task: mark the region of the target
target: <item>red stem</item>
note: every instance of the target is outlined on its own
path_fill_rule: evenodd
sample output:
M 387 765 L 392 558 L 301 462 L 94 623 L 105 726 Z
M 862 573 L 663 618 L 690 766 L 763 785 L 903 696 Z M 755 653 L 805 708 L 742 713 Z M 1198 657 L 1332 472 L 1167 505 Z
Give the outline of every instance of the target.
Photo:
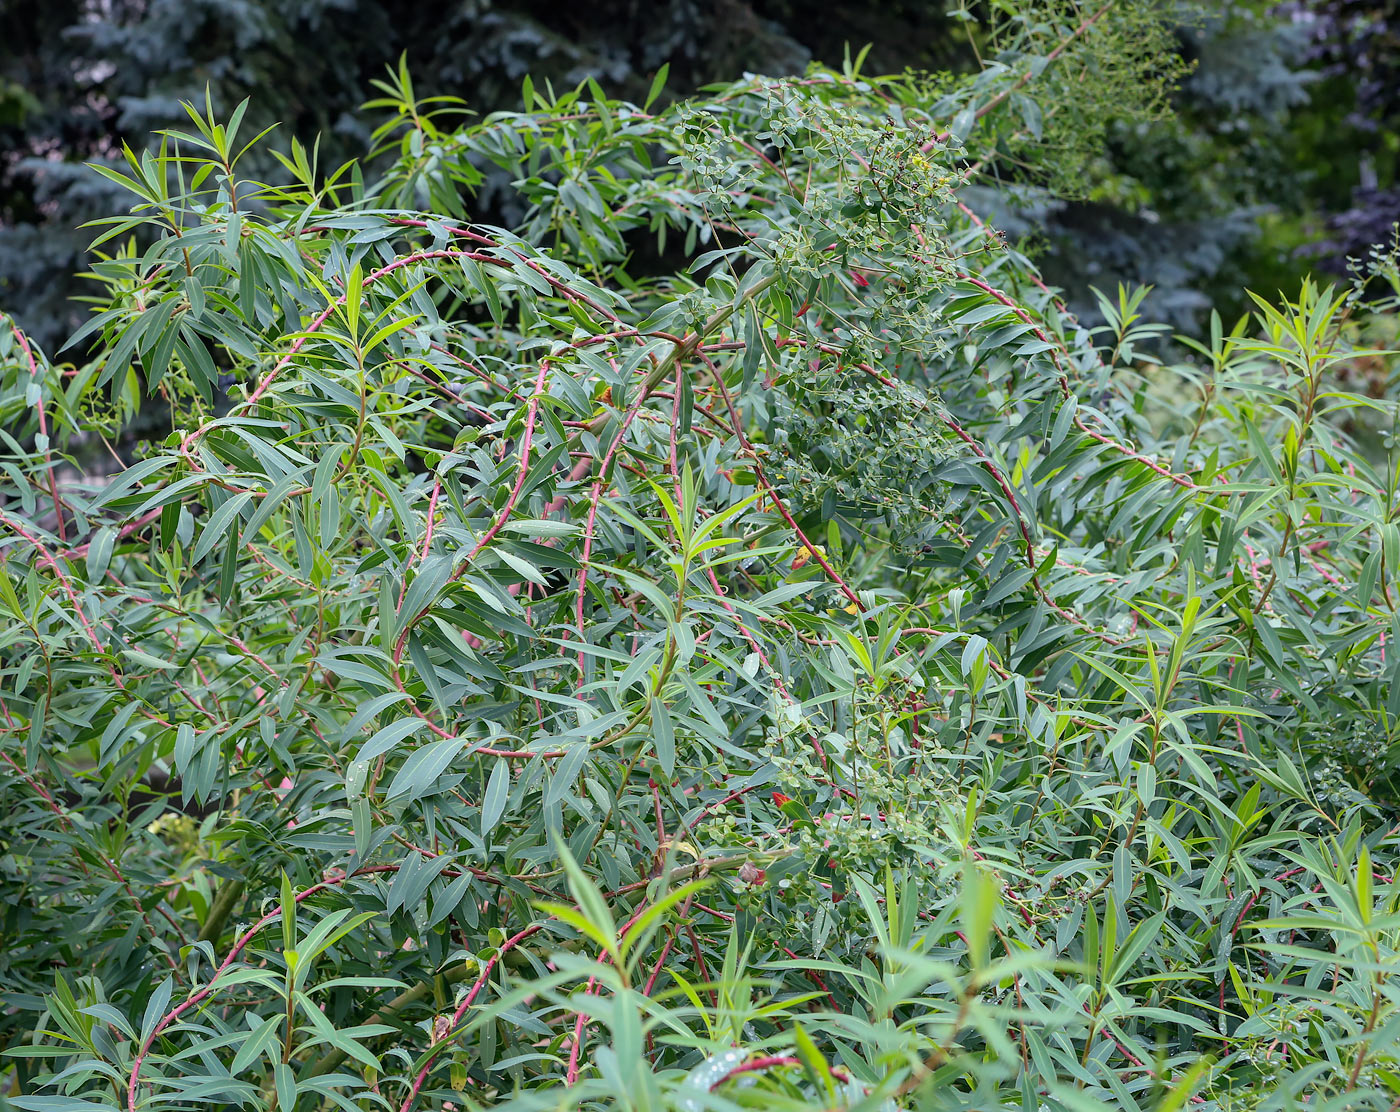
M 44 455 L 48 483 L 56 517 L 58 537 L 66 543 L 66 529 L 61 499 L 58 491 L 51 453 L 48 443 L 48 427 L 45 408 L 42 395 L 35 404 L 40 432 L 45 441 Z M 32 382 L 39 384 L 40 374 L 37 361 L 25 335 L 13 320 L 9 320 L 10 328 L 28 363 Z

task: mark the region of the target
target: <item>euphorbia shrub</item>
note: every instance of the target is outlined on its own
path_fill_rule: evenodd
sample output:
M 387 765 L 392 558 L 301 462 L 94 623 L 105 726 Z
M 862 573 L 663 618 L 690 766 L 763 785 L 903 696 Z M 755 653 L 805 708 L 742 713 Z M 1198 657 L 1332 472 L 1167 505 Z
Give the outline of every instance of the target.
M 1026 24 L 1019 48 L 967 83 L 817 70 L 796 81 L 750 78 L 662 112 L 608 100 L 592 86 L 468 124 L 388 82 L 387 170 L 324 169 L 298 144 L 277 187 L 239 178 L 239 124 L 199 110 L 161 158 L 131 158 L 132 211 L 104 229 L 103 302 L 74 348 L 97 352 L 77 365 L 53 364 L 14 328 L 4 330 L 0 748 L 7 1099 L 21 1109 L 252 1107 L 1008 1108 L 1390 1106 L 1396 1097 L 1394 754 L 1398 463 L 1393 440 L 1363 452 L 1338 420 L 1362 405 L 1394 421 L 1393 392 L 1341 393 L 1362 302 L 1311 287 L 1211 336 L 1181 365 L 1155 366 L 1138 294 L 1104 301 L 1105 328 L 1079 326 L 959 193 L 990 158 L 1034 156 L 1039 138 L 1130 88 L 1132 10 Z M 65 459 L 98 460 L 146 393 L 168 404 L 170 436 L 101 478 L 75 477 Z M 472 221 L 476 190 L 508 180 L 519 220 L 511 230 Z

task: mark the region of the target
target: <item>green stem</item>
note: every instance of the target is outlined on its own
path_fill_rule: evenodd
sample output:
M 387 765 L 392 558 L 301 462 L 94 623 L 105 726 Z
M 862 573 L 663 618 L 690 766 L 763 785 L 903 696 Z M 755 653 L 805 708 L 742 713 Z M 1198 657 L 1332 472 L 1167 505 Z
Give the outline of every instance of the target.
M 218 890 L 211 905 L 208 916 L 197 937 L 197 941 L 206 942 L 216 942 L 233 910 L 243 893 L 245 887 L 244 880 L 226 880 Z

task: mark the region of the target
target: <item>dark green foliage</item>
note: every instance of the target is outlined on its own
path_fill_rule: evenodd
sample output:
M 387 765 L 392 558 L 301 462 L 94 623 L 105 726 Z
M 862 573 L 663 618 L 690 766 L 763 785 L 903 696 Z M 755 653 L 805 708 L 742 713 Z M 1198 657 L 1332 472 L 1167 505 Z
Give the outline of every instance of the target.
M 180 100 L 202 101 L 207 86 L 222 112 L 252 94 L 250 126 L 279 121 L 284 135 L 319 136 L 323 166 L 364 157 L 374 119 L 356 112 L 369 81 L 405 51 L 421 93 L 458 96 L 478 113 L 517 106 L 519 82 L 526 73 L 566 88 L 591 75 L 612 95 L 642 99 L 657 68 L 670 64 L 670 91 L 681 94 L 740 72 L 796 73 L 812 58 L 831 62 L 869 42 L 868 71 L 898 72 L 906 67 L 968 71 L 996 55 L 998 35 L 1023 28 L 1009 8 L 987 3 L 830 4 L 804 0 L 726 0 L 707 6 L 684 0 L 593 0 L 579 5 L 503 0 L 400 2 L 379 0 L 117 0 L 95 7 L 79 0 L 10 0 L 0 16 L 0 296 L 44 345 L 57 348 L 82 318 L 71 298 L 91 291 L 75 274 L 86 266 L 85 239 L 75 226 L 111 210 L 120 198 L 82 168 L 87 160 L 117 161 L 124 141 L 141 148 L 155 130 L 180 124 Z M 1306 108 L 1308 29 L 1256 0 L 1166 5 L 1178 44 L 1163 53 L 1158 32 L 1131 27 L 1123 37 L 1166 73 L 1181 59 L 1194 67 L 1175 99 L 1173 115 L 1124 122 L 1116 110 L 1094 114 L 1052 108 L 1041 122 L 1061 173 L 1047 193 L 1043 176 L 1013 158 L 994 168 L 1004 187 L 981 201 L 1011 237 L 1029 236 L 1052 279 L 1075 293 L 1075 309 L 1094 316 L 1088 285 L 1151 283 L 1154 312 L 1180 326 L 1200 327 L 1204 305 L 1233 297 L 1244 280 L 1270 288 L 1294 283 L 1303 270 L 1292 249 L 1317 235 L 1304 218 L 1351 206 L 1348 154 L 1359 142 L 1357 130 L 1342 125 L 1352 94 L 1348 76 L 1329 78 L 1313 108 Z M 473 196 L 479 218 L 514 222 L 509 186 L 503 180 Z M 246 172 L 262 179 L 281 171 L 261 156 Z M 1377 234 L 1374 213 L 1346 244 Z M 1317 32 L 1330 48 L 1343 40 L 1336 30 Z M 1032 126 L 1013 112 L 1014 127 Z
M 1327 79 L 1326 92 L 1335 108 L 1330 117 L 1337 125 L 1332 144 L 1335 200 L 1328 206 L 1330 234 L 1322 249 L 1333 267 L 1340 270 L 1348 258 L 1364 257 L 1372 245 L 1388 238 L 1400 218 L 1400 151 L 1397 147 L 1396 129 L 1400 124 L 1400 5 L 1393 0 L 1313 0 L 1294 5 L 1299 14 L 1310 18 L 1311 58 Z
M 787 72 L 801 70 L 809 57 L 797 42 L 743 0 L 726 0 L 715 10 L 683 0 L 591 0 L 582 4 L 539 3 L 528 0 L 423 0 L 114 0 L 97 6 L 84 0 L 10 0 L 0 7 L 0 293 L 45 345 L 57 346 L 78 324 L 82 311 L 66 299 L 88 291 L 72 277 L 84 263 L 87 238 L 76 225 L 112 210 L 121 197 L 96 182 L 83 163 L 94 159 L 119 164 L 122 143 L 143 147 L 154 131 L 181 123 L 181 100 L 201 101 L 207 86 L 219 106 L 230 106 L 253 94 L 249 126 L 278 122 L 289 135 L 321 137 L 322 160 L 331 166 L 365 154 L 373 120 L 357 113 L 369 82 L 406 51 L 422 89 L 463 97 L 478 112 L 518 104 L 519 82 L 527 73 L 568 86 L 591 74 L 616 93 L 642 99 L 653 74 L 669 61 L 680 90 L 747 69 Z M 264 157 L 248 169 L 255 177 L 273 172 L 276 165 Z
M 325 1108 L 970 1109 L 1390 1108 L 1400 1095 L 1400 1019 L 1390 979 L 1400 934 L 1396 792 L 1400 411 L 1385 355 L 1360 346 L 1398 310 L 1309 285 L 1228 328 L 1217 315 L 1181 364 L 1154 368 L 1142 290 L 1104 300 L 1097 331 L 1071 317 L 1025 255 L 1004 246 L 961 186 L 967 165 L 1036 157 L 1039 181 L 1064 172 L 1044 145 L 1011 137 L 1056 104 L 1084 113 L 1086 136 L 1156 112 L 1163 88 L 1144 83 L 1146 5 L 1094 11 L 1056 2 L 1004 31 L 1002 61 L 971 77 L 870 77 L 858 61 L 786 81 L 750 77 L 672 106 L 526 83 L 523 110 L 462 122 L 449 103 L 413 99 L 404 69 L 384 82 L 383 171 L 356 177 L 291 148 L 284 187 L 260 186 L 239 160 L 253 124 L 196 107 L 163 152 L 107 175 L 132 199 L 103 225 L 102 297 L 77 364 L 54 363 L 7 319 L 0 337 L 0 651 L 0 1039 L 7 1103 L 30 1112 Z M 168 407 L 173 432 L 108 480 L 76 476 L 67 461 L 118 432 L 152 392 Z M 473 195 L 511 181 L 511 227 L 473 220 Z M 1386 435 L 1364 451 L 1348 429 L 1364 411 Z M 1394 259 L 1378 256 L 1373 284 L 1400 293 Z M 643 242 L 684 266 L 634 269 Z M 1380 388 L 1349 388 L 1369 366 Z
M 1153 286 L 1150 311 L 1177 326 L 1197 332 L 1213 303 L 1236 315 L 1245 308 L 1238 295 L 1243 284 L 1258 282 L 1266 288 L 1292 287 L 1306 270 L 1306 261 L 1290 257 L 1294 244 L 1272 226 L 1262 236 L 1260 221 L 1280 213 L 1293 220 L 1304 211 L 1321 167 L 1301 156 L 1296 136 L 1314 75 L 1304 68 L 1308 32 L 1249 0 L 1228 0 L 1214 5 L 1178 5 L 1177 48 L 1188 70 L 1173 99 L 1173 112 L 1152 120 L 1117 122 L 1070 192 L 1014 194 L 1023 210 L 1004 223 L 1010 232 L 1022 232 L 1045 249 L 1041 259 L 1049 279 L 1075 293 L 1074 308 L 1094 315 L 1090 286 L 1111 290 L 1118 283 Z

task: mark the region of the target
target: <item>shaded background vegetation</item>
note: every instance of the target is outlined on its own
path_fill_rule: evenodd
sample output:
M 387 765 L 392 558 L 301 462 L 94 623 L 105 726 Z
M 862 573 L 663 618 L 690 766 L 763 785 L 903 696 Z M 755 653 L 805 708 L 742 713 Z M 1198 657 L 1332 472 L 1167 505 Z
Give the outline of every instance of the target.
M 899 0 L 877 4 L 797 0 L 590 0 L 570 4 L 524 0 L 7 0 L 0 13 L 0 299 L 44 345 L 55 349 L 82 319 L 84 248 L 91 235 L 76 225 L 114 210 L 114 188 L 84 167 L 181 120 L 180 99 L 201 98 L 207 85 L 222 111 L 253 93 L 253 123 L 279 122 L 284 136 L 320 136 L 324 164 L 364 156 L 372 123 L 355 111 L 387 64 L 405 52 L 421 92 L 458 95 L 479 112 L 517 105 L 525 74 L 570 85 L 592 75 L 612 94 L 640 99 L 659 66 L 669 62 L 671 96 L 746 72 L 791 73 L 870 43 L 869 70 L 973 69 L 986 46 L 962 12 L 976 3 Z M 1400 82 L 1393 80 L 1400 15 L 1395 2 L 1225 0 L 1179 6 L 1178 50 L 1190 67 L 1169 118 L 1115 131 L 1108 151 L 1087 165 L 1071 197 L 1017 179 L 1013 162 L 1000 163 L 1001 186 L 981 199 L 1008 232 L 1035 245 L 1049 278 L 1068 289 L 1077 308 L 1092 310 L 1089 284 L 1152 283 L 1151 311 L 1181 328 L 1199 327 L 1206 304 L 1240 305 L 1239 286 L 1291 289 L 1317 263 L 1342 271 L 1346 257 L 1385 237 L 1400 208 L 1394 177 Z

